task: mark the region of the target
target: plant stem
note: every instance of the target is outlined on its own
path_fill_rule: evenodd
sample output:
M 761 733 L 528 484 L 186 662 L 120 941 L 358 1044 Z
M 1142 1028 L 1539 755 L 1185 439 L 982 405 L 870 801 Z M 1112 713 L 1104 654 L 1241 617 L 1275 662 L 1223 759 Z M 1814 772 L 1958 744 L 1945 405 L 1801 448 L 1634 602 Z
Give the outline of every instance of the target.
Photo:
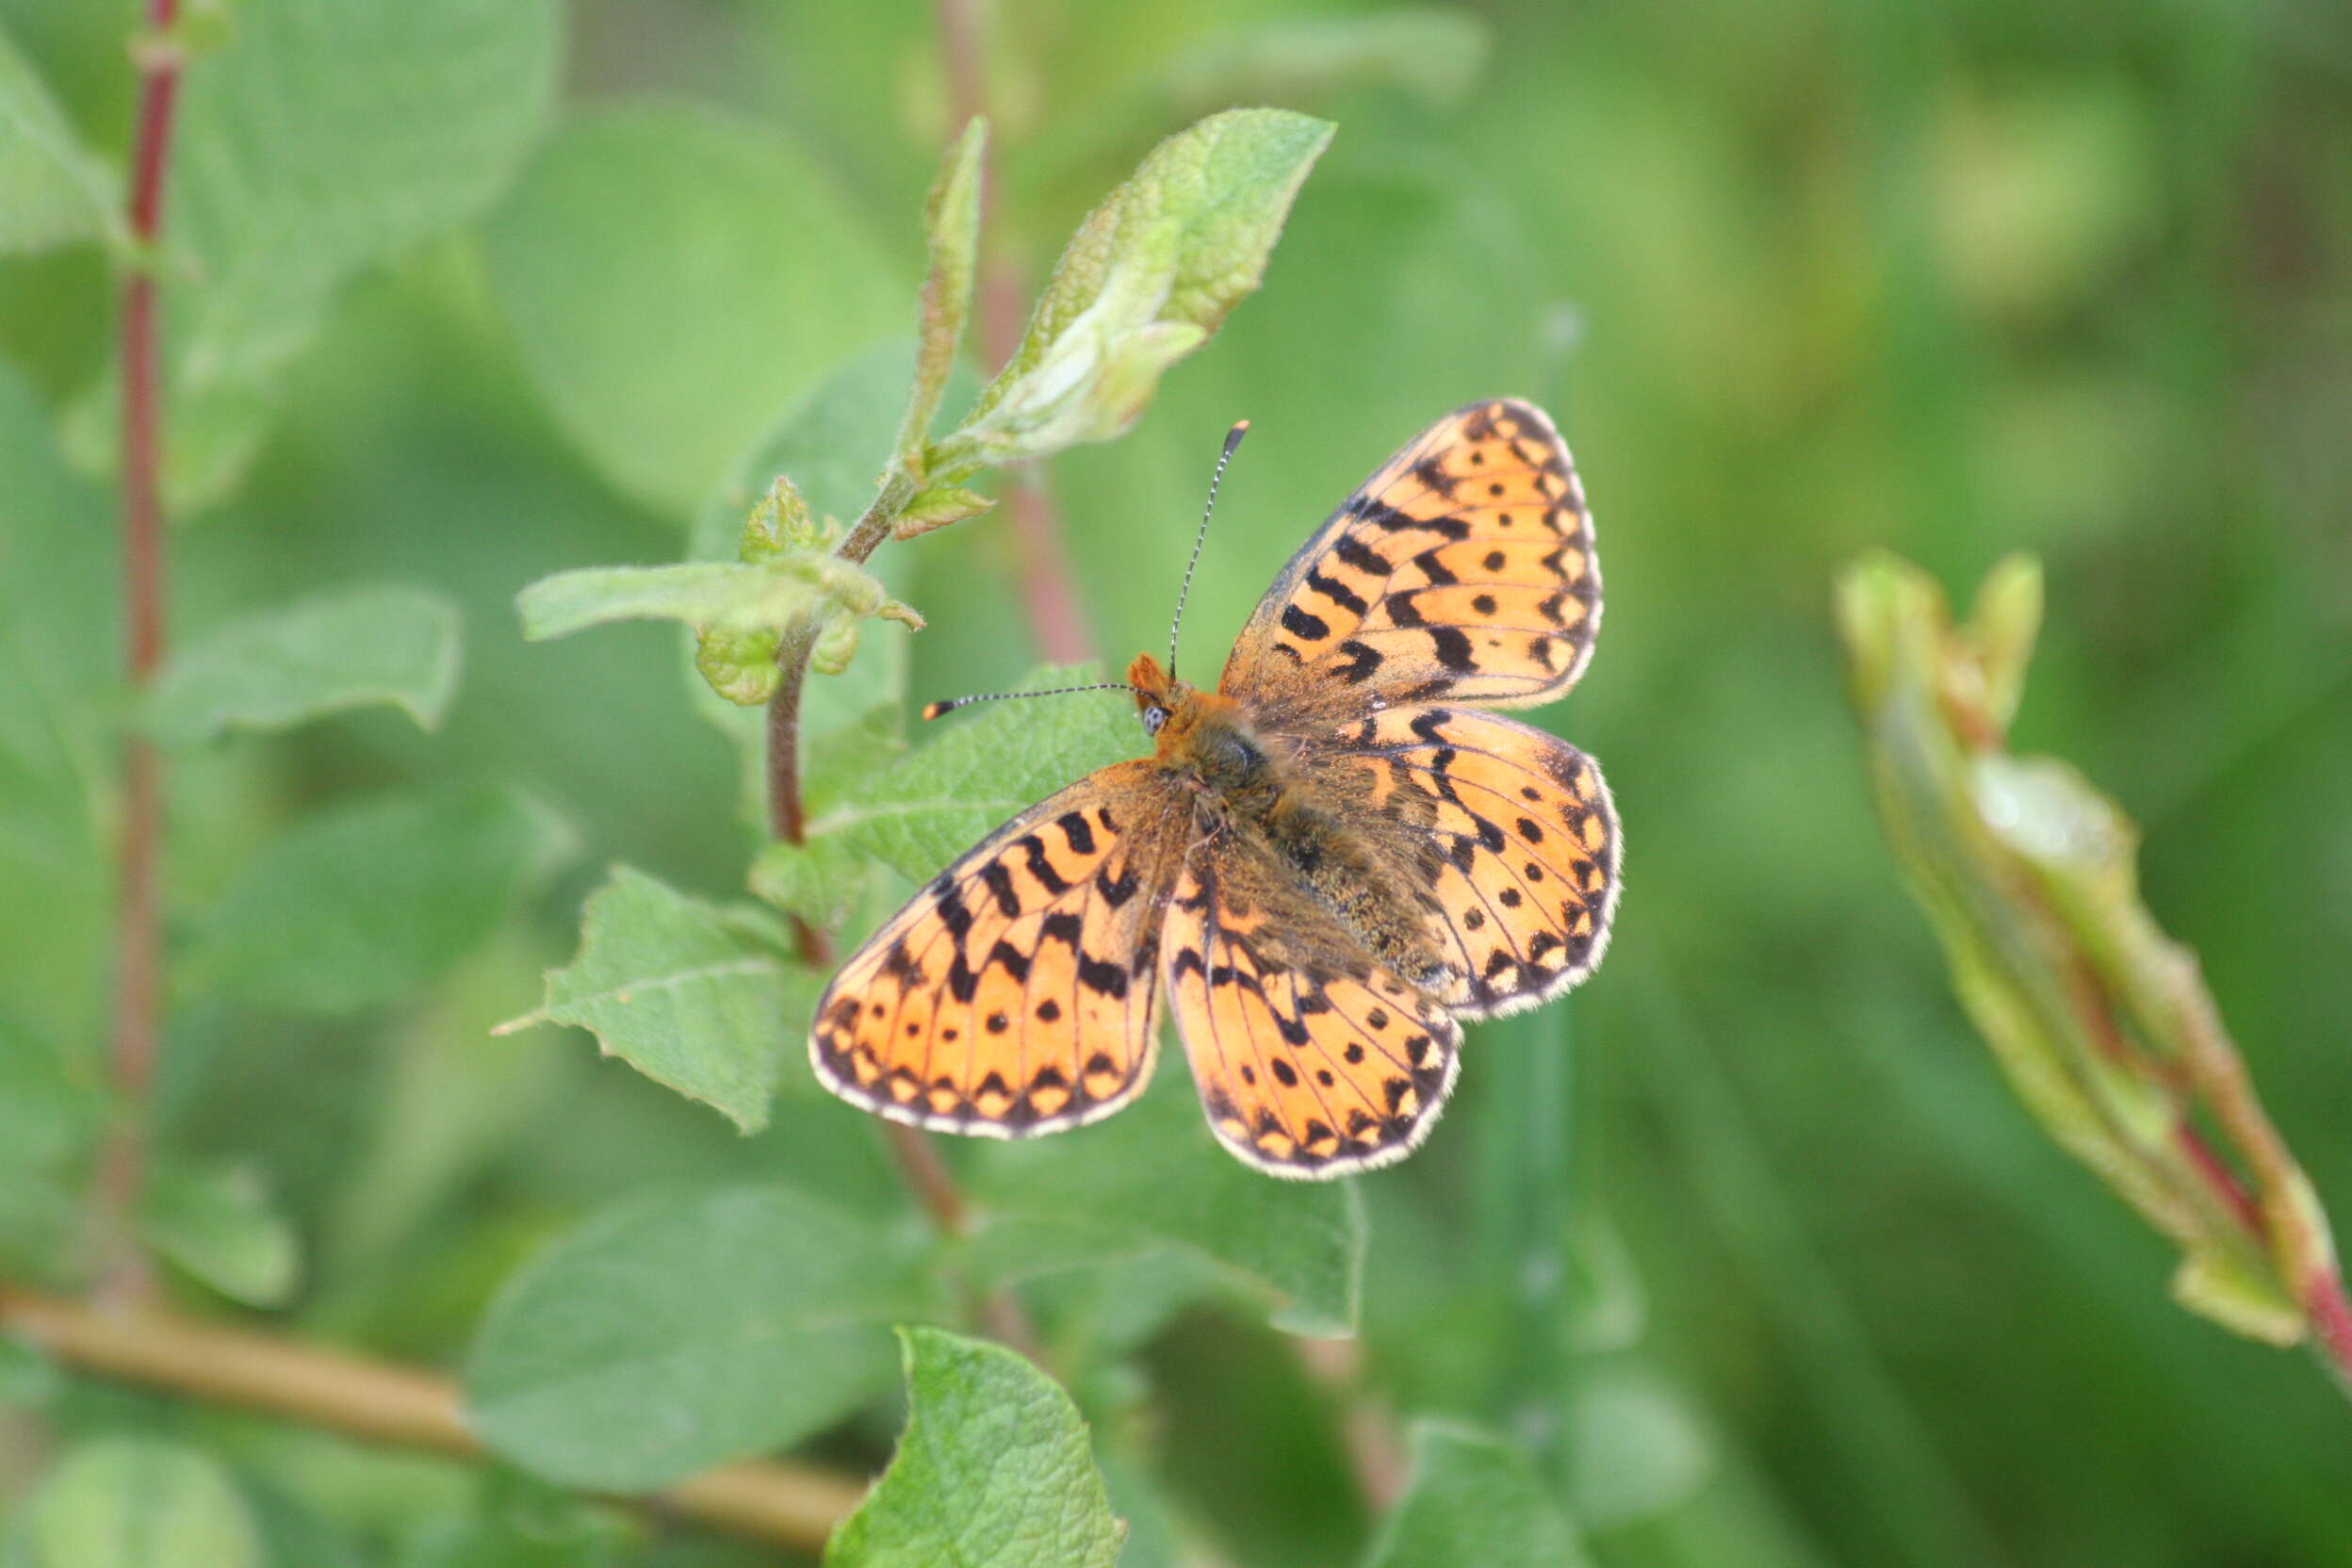
M 1020 595 L 1041 655 L 1057 663 L 1078 662 L 1093 657 L 1093 646 L 1081 613 L 1058 519 L 1042 471 L 1032 464 L 1008 470 L 1004 510 L 1012 533 Z M 985 233 L 977 286 L 979 339 L 984 360 L 992 367 L 1007 364 L 1018 350 L 1024 327 L 1023 294 L 1019 270 L 1001 237 L 1000 224 Z M 951 125 L 967 125 L 975 115 L 988 115 L 984 39 L 974 0 L 938 0 L 938 15 Z M 993 192 L 993 145 L 983 173 L 983 192 Z
M 180 62 L 167 34 L 175 20 L 177 0 L 148 0 L 148 36 L 135 55 L 140 74 L 128 210 L 133 254 L 122 285 L 120 331 L 122 585 L 127 677 L 135 694 L 146 690 L 164 660 L 166 603 L 165 523 L 160 489 L 162 432 L 155 267 Z M 122 740 L 122 815 L 120 830 L 110 1065 L 119 1115 L 101 1157 L 98 1191 L 101 1293 L 122 1299 L 143 1293 L 148 1283 L 146 1266 L 132 1238 L 132 1217 L 144 1184 L 144 1113 L 159 1054 L 161 1005 L 160 872 L 165 834 L 163 769 L 155 747 L 134 727 Z
M 802 782 L 801 709 L 819 625 L 805 619 L 792 627 L 779 641 L 777 656 L 782 677 L 767 710 L 767 777 L 772 836 L 795 845 L 807 842 L 807 819 Z M 945 1235 L 961 1236 L 968 1226 L 968 1209 L 949 1169 L 922 1130 L 885 1120 L 884 1139 L 906 1184 Z M 917 489 L 902 469 L 893 468 L 874 501 L 834 552 L 853 564 L 862 564 L 881 544 Z M 1042 1362 L 1037 1337 L 1017 1298 L 1002 1289 L 977 1298 L 975 1311 L 992 1333 L 1034 1361 Z M 803 958 L 820 971 L 829 966 L 834 953 L 830 935 L 797 916 L 792 923 Z
M 481 1460 L 486 1451 L 465 1420 L 459 1391 L 451 1380 L 414 1369 L 310 1348 L 147 1307 L 103 1310 L 0 1284 L 0 1330 L 27 1339 L 70 1365 L 117 1380 L 310 1423 L 368 1441 L 417 1447 L 466 1459 Z M 856 1507 L 865 1487 L 854 1478 L 808 1465 L 745 1462 L 719 1468 L 640 1501 L 716 1529 L 803 1549 L 821 1548 L 835 1523 Z
M 816 622 L 804 619 L 788 629 L 780 640 L 776 657 L 782 678 L 767 708 L 767 761 L 771 831 L 774 838 L 794 844 L 806 843 L 806 816 L 801 786 L 800 712 L 808 667 L 820 629 Z M 894 467 L 875 498 L 833 553 L 852 564 L 862 564 L 890 533 L 891 527 L 915 493 L 915 485 L 902 471 Z

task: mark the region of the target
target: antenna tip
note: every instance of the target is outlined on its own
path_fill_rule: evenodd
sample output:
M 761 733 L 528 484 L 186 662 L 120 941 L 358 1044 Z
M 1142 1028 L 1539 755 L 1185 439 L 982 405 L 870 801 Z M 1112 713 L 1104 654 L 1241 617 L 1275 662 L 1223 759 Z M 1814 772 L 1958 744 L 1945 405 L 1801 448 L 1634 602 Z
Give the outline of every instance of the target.
M 938 719 L 952 710 L 955 704 L 949 701 L 933 701 L 926 704 L 922 712 L 923 718 L 927 721 Z

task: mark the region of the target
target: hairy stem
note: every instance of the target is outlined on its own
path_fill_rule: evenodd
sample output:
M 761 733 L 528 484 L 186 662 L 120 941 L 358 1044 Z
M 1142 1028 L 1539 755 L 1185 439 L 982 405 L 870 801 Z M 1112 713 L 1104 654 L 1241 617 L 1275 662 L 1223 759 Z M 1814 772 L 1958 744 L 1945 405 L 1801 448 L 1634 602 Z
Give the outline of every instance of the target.
M 371 1442 L 423 1448 L 465 1459 L 483 1459 L 486 1451 L 466 1422 L 455 1383 L 427 1372 L 310 1348 L 143 1306 L 104 1310 L 0 1284 L 0 1331 L 24 1338 L 69 1365 L 120 1380 L 302 1421 Z M 803 1464 L 743 1462 L 714 1470 L 640 1501 L 712 1528 L 802 1549 L 820 1548 L 837 1521 L 855 1509 L 865 1487 L 855 1478 Z
M 821 629 L 816 622 L 806 620 L 789 629 L 778 644 L 781 680 L 768 707 L 767 776 L 772 835 L 797 845 L 807 842 L 807 817 L 803 788 L 801 710 L 811 657 Z M 909 1188 L 945 1235 L 961 1235 L 968 1222 L 968 1209 L 949 1169 L 923 1131 L 889 1121 L 883 1123 L 885 1142 Z M 861 565 L 887 537 L 917 488 L 904 471 L 893 467 L 875 498 L 834 552 L 842 560 Z M 1038 1341 L 1017 1298 L 1004 1290 L 980 1297 L 975 1312 L 992 1333 L 1034 1361 L 1040 1360 Z M 816 969 L 829 968 L 834 954 L 830 934 L 795 916 L 792 924 L 802 957 Z
M 176 0 L 148 0 L 148 36 L 135 53 L 140 74 L 128 208 L 133 253 L 122 290 L 120 330 L 122 588 L 127 677 L 135 693 L 149 686 L 164 659 L 166 601 L 165 523 L 161 495 L 162 421 L 155 268 L 180 63 L 168 34 L 176 18 Z M 101 1155 L 98 1188 L 101 1291 L 118 1298 L 138 1296 L 148 1284 L 145 1263 L 132 1237 L 132 1217 L 145 1181 L 143 1116 L 159 1053 L 162 1010 L 160 876 L 165 833 L 163 768 L 155 746 L 135 729 L 126 729 L 122 747 L 122 785 L 115 931 L 110 1064 L 120 1117 Z

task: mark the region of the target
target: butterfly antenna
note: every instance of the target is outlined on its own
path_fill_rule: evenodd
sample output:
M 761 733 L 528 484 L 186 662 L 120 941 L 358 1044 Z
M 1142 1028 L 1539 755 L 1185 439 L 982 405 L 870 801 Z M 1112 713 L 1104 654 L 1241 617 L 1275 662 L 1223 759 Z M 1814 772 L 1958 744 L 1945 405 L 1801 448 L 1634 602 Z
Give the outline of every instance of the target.
M 1222 477 L 1231 459 L 1249 429 L 1249 420 L 1236 421 L 1228 433 L 1213 473 L 1206 503 L 1184 580 L 1170 634 L 1169 677 L 1173 679 L 1176 664 L 1178 636 L 1188 593 L 1205 539 L 1206 531 Z
M 975 694 L 930 702 L 922 710 L 924 720 L 935 720 L 951 711 L 977 703 L 1098 691 L 1121 691 L 1135 693 L 1137 689 L 1124 682 L 1111 682 L 1070 686 L 1038 691 Z

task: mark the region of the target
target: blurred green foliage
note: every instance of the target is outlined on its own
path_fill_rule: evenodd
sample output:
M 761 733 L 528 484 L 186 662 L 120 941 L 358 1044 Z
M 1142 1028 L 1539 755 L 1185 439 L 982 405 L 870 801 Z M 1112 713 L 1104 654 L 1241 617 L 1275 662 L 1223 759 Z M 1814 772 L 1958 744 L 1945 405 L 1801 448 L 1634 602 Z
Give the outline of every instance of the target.
M 1195 588 L 1185 646 L 1205 668 L 1306 531 L 1397 442 L 1472 397 L 1525 393 L 1560 416 L 1594 502 L 1610 595 L 1597 662 L 1553 724 L 1604 761 L 1627 826 L 1633 886 L 1608 966 L 1569 1003 L 1473 1033 L 1457 1103 L 1411 1163 L 1345 1187 L 1202 1210 L 1152 1173 L 1217 1160 L 1177 1082 L 1112 1123 L 1029 1148 L 943 1150 L 989 1213 L 949 1272 L 1021 1285 L 1131 1534 L 1124 1562 L 1394 1560 L 1399 1540 L 1553 1540 L 1547 1512 L 1484 1529 L 1511 1497 L 1559 1503 L 1601 1564 L 2352 1563 L 2352 1417 L 2309 1366 L 2190 1318 L 2164 1297 L 2168 1252 L 2040 1134 L 1984 1057 L 1873 826 L 1828 613 L 1833 565 L 1882 544 L 1962 584 L 2013 547 L 2043 557 L 2053 614 L 2015 740 L 2073 758 L 2141 824 L 2147 903 L 2202 962 L 2287 1141 L 2339 1212 L 2352 1206 L 2351 989 L 2352 716 L 2352 27 L 2339 8 L 1732 4 L 1396 9 L 1275 0 L 1000 0 L 982 33 L 998 176 L 983 235 L 1035 292 L 1076 222 L 1162 136 L 1235 101 L 1293 107 L 1338 123 L 1255 296 L 1167 378 L 1133 433 L 1057 458 L 1049 481 L 1102 654 L 1157 646 L 1218 434 L 1250 417 Z M 895 442 L 924 256 L 922 207 L 954 125 L 929 9 L 777 0 L 240 0 L 191 73 L 164 254 L 174 433 L 173 638 L 190 651 L 277 628 L 321 595 L 421 592 L 464 629 L 453 696 L 428 658 L 255 700 L 221 690 L 172 760 L 172 1020 L 154 1127 L 173 1171 L 145 1221 L 184 1305 L 468 1374 L 502 1454 L 573 1479 L 633 1485 L 694 1453 L 590 1445 L 610 1472 L 574 1466 L 564 1359 L 790 1314 L 796 1254 L 895 1290 L 896 1248 L 932 1246 L 866 1118 L 808 1089 L 794 1040 L 755 1137 L 555 1028 L 488 1034 L 535 1007 L 614 864 L 660 880 L 692 915 L 741 905 L 756 833 L 740 713 L 700 692 L 675 628 L 627 626 L 527 645 L 512 597 L 561 568 L 731 559 L 745 511 L 786 470 L 819 517 L 854 518 Z M 112 217 L 131 120 L 126 0 L 0 0 L 0 1271 L 70 1285 L 103 1080 L 114 736 L 122 723 L 111 543 Z M 0 1364 L 0 1561 L 153 1561 L 165 1536 L 234 1562 L 735 1564 L 763 1556 L 485 1472 L 134 1394 L 31 1362 Z M 882 549 L 873 570 L 929 629 L 874 624 L 830 694 L 810 806 L 834 810 L 895 748 L 902 700 L 1015 686 L 1037 662 L 994 514 Z M 901 1428 L 879 1340 L 793 1409 L 746 1398 L 717 1454 L 805 1437 L 801 1456 L 879 1472 Z M 1363 1402 L 1499 1432 L 1424 1428 L 1413 1500 L 1387 1518 L 1349 1477 L 1348 1409 Z M 659 1303 L 617 1293 L 595 1255 L 636 1225 L 680 1250 Z M 568 1343 L 497 1331 L 569 1268 L 603 1312 Z M 1297 1328 L 1360 1324 L 1353 1382 L 1310 1377 L 1267 1308 Z M 968 358 L 941 409 L 954 421 L 995 367 Z M 904 888 L 857 860 L 864 918 Z M 768 866 L 789 902 L 830 882 Z

